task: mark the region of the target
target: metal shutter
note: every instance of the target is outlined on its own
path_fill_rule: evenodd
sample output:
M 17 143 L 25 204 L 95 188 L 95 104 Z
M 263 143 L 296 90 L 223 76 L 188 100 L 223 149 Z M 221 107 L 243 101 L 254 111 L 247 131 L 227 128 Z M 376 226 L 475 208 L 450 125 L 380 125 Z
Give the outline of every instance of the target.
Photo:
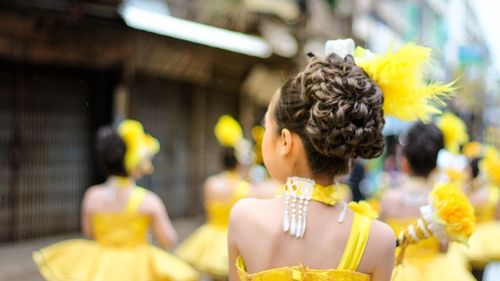
M 134 82 L 131 93 L 131 117 L 143 123 L 146 131 L 154 136 L 159 140 L 161 147 L 160 153 L 154 159 L 155 172 L 139 181 L 140 184 L 158 194 L 165 203 L 171 217 L 179 217 L 187 214 L 189 205 L 188 170 L 189 144 L 190 92 L 185 92 L 180 84 L 157 78 L 138 76 Z
M 0 68 L 1 81 L 0 82 L 0 241 L 4 241 L 8 239 L 9 234 L 8 230 L 9 226 L 9 189 L 11 178 L 11 172 L 9 168 L 9 159 L 11 156 L 12 151 L 9 151 L 9 143 L 11 142 L 12 132 L 12 113 L 11 109 L 12 105 L 12 93 L 14 89 L 14 78 L 11 69 Z M 2 63 L 2 66 L 7 65 Z

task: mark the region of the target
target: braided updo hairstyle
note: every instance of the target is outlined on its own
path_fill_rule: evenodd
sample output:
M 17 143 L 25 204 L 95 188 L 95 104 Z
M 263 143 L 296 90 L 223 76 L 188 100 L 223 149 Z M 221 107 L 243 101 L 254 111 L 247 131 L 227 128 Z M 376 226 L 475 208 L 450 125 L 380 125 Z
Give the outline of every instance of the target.
M 278 126 L 278 134 L 285 128 L 298 135 L 303 142 L 309 166 L 315 175 L 321 175 L 330 174 L 334 176 L 349 173 L 351 160 L 358 157 L 370 159 L 382 154 L 384 146 L 384 140 L 382 132 L 384 124 L 382 104 L 383 98 L 381 90 L 371 78 L 359 67 L 355 65 L 353 57 L 349 55 L 343 58 L 335 54 L 331 54 L 323 59 L 314 57 L 304 70 L 286 82 L 281 88 L 281 93 L 274 109 L 274 118 Z

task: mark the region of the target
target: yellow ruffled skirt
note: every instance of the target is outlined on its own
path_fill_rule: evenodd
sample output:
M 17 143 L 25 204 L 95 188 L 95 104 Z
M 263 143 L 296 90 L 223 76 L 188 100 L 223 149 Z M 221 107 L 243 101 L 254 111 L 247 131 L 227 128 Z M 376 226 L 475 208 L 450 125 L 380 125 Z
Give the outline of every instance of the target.
M 419 261 L 415 260 L 396 266 L 393 272 L 393 276 L 392 281 L 446 281 L 450 280 L 457 281 L 474 281 L 476 280 L 469 271 L 463 254 L 459 252 L 450 251 L 446 254 L 437 253 L 433 257 L 424 259 Z
M 467 256 L 469 259 L 472 266 L 477 269 L 483 269 L 486 264 L 490 262 L 496 261 L 500 261 L 500 221 L 494 221 L 492 222 L 478 224 L 475 231 L 470 238 L 468 242 L 469 246 L 467 252 Z
M 151 281 L 169 280 L 189 281 L 198 279 L 198 273 L 185 262 L 172 255 L 158 248 L 148 244 L 143 244 L 136 246 L 129 246 L 120 248 L 103 246 L 92 240 L 77 239 L 60 242 L 42 249 L 33 253 L 33 259 L 37 264 L 41 273 L 46 280 L 51 281 Z
M 228 275 L 228 258 L 227 235 L 227 227 L 210 224 L 205 224 L 201 226 L 176 249 L 176 254 L 199 270 L 215 277 L 224 277 Z

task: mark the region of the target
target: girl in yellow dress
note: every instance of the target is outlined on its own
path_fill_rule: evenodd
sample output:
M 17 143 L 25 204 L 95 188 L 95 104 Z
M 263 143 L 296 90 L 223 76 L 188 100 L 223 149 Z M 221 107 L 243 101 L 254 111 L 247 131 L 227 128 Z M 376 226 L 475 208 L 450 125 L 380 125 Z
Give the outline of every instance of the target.
M 269 105 L 265 118 L 266 127 L 262 147 L 265 165 L 274 179 L 285 183 L 286 190 L 283 196 L 272 199 L 242 199 L 234 207 L 230 217 L 229 240 L 230 280 L 373 280 L 378 281 L 390 279 L 394 255 L 395 239 L 391 229 L 385 224 L 347 209 L 345 203 L 340 202 L 340 193 L 334 179 L 349 172 L 351 160 L 357 157 L 372 158 L 381 154 L 384 146 L 382 131 L 384 123 L 382 108 L 382 94 L 379 88 L 354 61 L 352 56 L 341 57 L 336 54 L 331 54 L 324 59 L 314 57 L 304 70 L 286 82 L 274 95 Z
M 97 140 L 98 155 L 109 178 L 105 183 L 90 188 L 85 194 L 82 206 L 82 226 L 84 235 L 92 240 L 77 239 L 58 243 L 34 252 L 33 257 L 45 279 L 51 281 L 124 281 L 197 280 L 198 276 L 197 272 L 181 260 L 150 244 L 148 234 L 151 228 L 160 245 L 166 248 L 176 243 L 177 235 L 173 228 L 161 199 L 155 194 L 135 185 L 135 181 L 144 175 L 152 172 L 151 158 L 159 151 L 159 145 L 156 139 L 144 133 L 142 126 L 138 121 L 126 120 L 119 125 L 118 130 L 106 127 L 99 130 Z
M 223 159 L 224 171 L 207 179 L 204 184 L 204 198 L 207 222 L 201 226 L 177 248 L 176 253 L 177 255 L 188 262 L 200 271 L 209 274 L 212 278 L 219 279 L 223 279 L 227 278 L 228 270 L 227 230 L 228 226 L 229 216 L 232 206 L 240 199 L 244 197 L 248 194 L 251 185 L 240 177 L 239 164 L 235 154 L 235 150 L 231 147 L 225 147 L 223 151 Z
M 362 280 L 387 281 L 391 279 L 395 250 L 395 236 L 389 226 L 381 222 L 372 220 L 376 216 L 367 202 L 350 203 L 350 210 L 341 202 L 335 179 L 349 171 L 351 161 L 356 157 L 373 158 L 382 154 L 384 143 L 382 132 L 384 124 L 384 113 L 408 121 L 420 119 L 429 120 L 431 114 L 440 112 L 432 105 L 452 89 L 450 84 L 426 83 L 423 70 L 430 56 L 430 49 L 410 44 L 394 52 L 378 55 L 360 48 L 354 48 L 354 41 L 347 39 L 326 42 L 326 58 L 322 59 L 310 54 L 312 60 L 303 71 L 290 79 L 277 91 L 269 104 L 265 119 L 266 127 L 262 148 L 265 164 L 273 178 L 286 183 L 286 191 L 282 197 L 268 200 L 248 199 L 240 200 L 232 210 L 229 226 L 229 240 L 230 280 L 275 280 L 279 281 L 298 280 Z
M 406 136 L 403 149 L 402 169 L 409 175 L 408 179 L 401 187 L 387 190 L 382 197 L 382 219 L 391 226 L 397 235 L 417 221 L 420 216 L 420 208 L 428 203 L 429 194 L 437 180 L 437 174 L 435 170 L 439 151 L 444 147 L 443 135 L 439 129 L 433 124 L 416 123 L 410 130 Z M 436 238 L 429 238 L 407 247 L 402 264 L 396 268 L 393 280 L 398 281 L 406 281 L 419 280 L 434 281 L 451 280 L 458 281 L 475 280 L 469 272 L 466 266 L 466 260 L 460 254 L 444 254 L 446 245 L 441 245 Z
M 467 256 L 476 275 L 481 276 L 483 270 L 486 265 L 491 262 L 500 262 L 500 243 L 495 243 L 500 236 L 500 217 L 496 216 L 497 207 L 500 206 L 500 190 L 498 181 L 500 178 L 500 155 L 497 150 L 491 147 L 487 147 L 482 158 L 476 158 L 471 160 L 472 179 L 467 191 L 470 199 L 475 208 L 475 212 L 478 225 L 476 232 L 472 235 L 469 241 L 469 246 L 466 250 Z

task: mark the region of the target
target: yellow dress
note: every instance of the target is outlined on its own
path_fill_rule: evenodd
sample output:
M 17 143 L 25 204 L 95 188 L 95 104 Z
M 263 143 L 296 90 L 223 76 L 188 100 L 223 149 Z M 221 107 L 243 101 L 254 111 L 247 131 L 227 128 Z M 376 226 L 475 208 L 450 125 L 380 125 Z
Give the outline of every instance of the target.
M 368 281 L 371 279 L 370 275 L 356 271 L 359 264 L 369 237 L 372 219 L 357 213 L 354 213 L 349 239 L 340 262 L 336 269 L 311 269 L 303 265 L 292 266 L 288 267 L 274 268 L 255 273 L 247 273 L 244 261 L 240 255 L 237 260 L 236 265 L 241 280 L 252 281 L 290 281 L 294 280 L 309 281 Z
M 151 217 L 136 212 L 145 195 L 145 190 L 138 187 L 133 192 L 124 211 L 116 213 L 96 213 L 91 216 L 91 224 L 96 241 L 91 240 L 77 239 L 60 242 L 37 251 L 33 252 L 33 258 L 44 278 L 49 281 L 147 281 L 174 280 L 185 281 L 198 279 L 198 273 L 185 262 L 148 243 L 148 233 L 151 223 Z
M 500 221 L 495 220 L 495 215 L 496 207 L 500 199 L 500 191 L 498 187 L 494 186 L 489 186 L 489 201 L 481 207 L 475 210 L 476 212 L 477 225 L 475 231 L 470 238 L 468 242 L 469 246 L 466 250 L 468 259 L 469 259 L 472 266 L 477 269 L 483 269 L 486 264 L 493 261 L 500 261 L 500 243 L 498 242 L 500 238 Z
M 398 265 L 394 268 L 392 281 L 443 281 L 447 280 L 460 281 L 472 281 L 476 279 L 470 273 L 467 267 L 467 261 L 459 249 L 451 247 L 447 254 L 440 252 L 439 242 L 434 238 L 428 238 L 413 245 L 409 245 L 406 250 L 402 264 Z M 405 230 L 408 226 L 417 222 L 418 218 L 391 218 L 384 221 L 394 230 L 396 235 Z M 395 250 L 397 255 L 400 249 Z
M 232 206 L 240 199 L 244 197 L 248 194 L 250 187 L 248 182 L 241 180 L 237 185 L 234 193 L 231 199 L 227 202 L 222 202 L 216 201 L 206 202 L 207 223 L 201 226 L 176 249 L 176 254 L 199 270 L 217 277 L 223 277 L 228 275 L 228 252 L 227 241 L 229 217 Z

